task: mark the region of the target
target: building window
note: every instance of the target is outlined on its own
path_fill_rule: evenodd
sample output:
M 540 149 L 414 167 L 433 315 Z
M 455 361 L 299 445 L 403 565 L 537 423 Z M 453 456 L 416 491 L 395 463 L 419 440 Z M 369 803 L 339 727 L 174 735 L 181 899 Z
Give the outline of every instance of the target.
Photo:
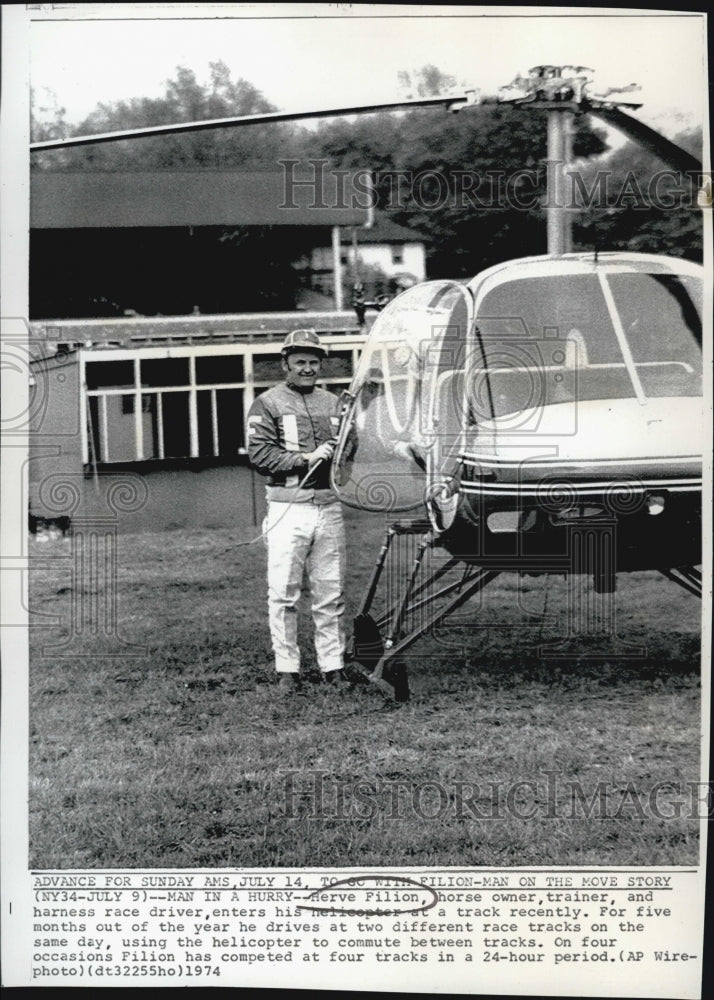
M 282 365 L 282 356 L 278 353 L 273 354 L 265 354 L 259 355 L 254 358 L 253 365 L 254 379 L 257 381 L 268 381 L 276 383 L 282 380 L 284 376 Z
M 201 384 L 230 383 L 242 383 L 244 379 L 244 371 L 243 358 L 238 355 L 206 355 L 196 357 L 195 363 L 196 367 L 196 383 Z
M 323 362 L 321 370 L 321 376 L 330 379 L 342 377 L 351 377 L 352 373 L 352 351 L 335 351 L 331 350 Z
M 169 358 L 156 358 L 142 359 L 140 363 L 142 386 L 160 387 L 175 386 L 183 386 L 188 384 L 190 380 L 189 371 L 189 359 L 185 357 L 171 357 Z
M 135 396 L 132 394 L 123 394 L 121 397 L 121 409 L 122 415 L 129 415 L 135 413 Z M 152 413 L 152 396 L 148 394 L 143 394 L 141 398 L 141 413 Z
M 161 421 L 158 445 L 159 457 L 187 457 L 191 455 L 190 410 L 188 392 L 160 393 L 161 405 Z
M 125 361 L 94 361 L 86 366 L 86 372 L 85 376 L 87 388 L 91 390 L 107 387 L 129 387 L 134 385 L 134 366 L 131 360 Z
M 401 245 L 391 245 L 391 256 L 392 264 L 397 265 L 402 265 L 404 262 L 404 247 Z

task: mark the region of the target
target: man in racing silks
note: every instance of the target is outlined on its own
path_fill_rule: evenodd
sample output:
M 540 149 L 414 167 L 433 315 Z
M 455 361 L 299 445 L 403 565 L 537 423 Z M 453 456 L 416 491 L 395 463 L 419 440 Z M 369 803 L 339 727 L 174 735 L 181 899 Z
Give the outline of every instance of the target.
M 294 330 L 286 338 L 281 353 L 285 381 L 258 396 L 248 415 L 248 446 L 250 461 L 257 472 L 267 478 L 268 509 L 264 527 L 268 553 L 268 602 L 270 633 L 280 688 L 288 691 L 299 687 L 301 658 L 297 642 L 297 608 L 305 569 L 309 580 L 317 662 L 324 680 L 336 685 L 347 685 L 344 673 L 344 597 L 345 537 L 341 505 L 329 485 L 329 469 L 339 422 L 339 399 L 316 385 L 326 351 L 314 330 Z

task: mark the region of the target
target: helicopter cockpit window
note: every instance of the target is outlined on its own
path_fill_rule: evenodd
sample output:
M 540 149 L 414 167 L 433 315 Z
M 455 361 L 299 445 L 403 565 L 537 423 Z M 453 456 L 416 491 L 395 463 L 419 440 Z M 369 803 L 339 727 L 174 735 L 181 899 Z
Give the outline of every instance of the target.
M 671 274 L 614 273 L 606 275 L 644 393 L 649 397 L 698 396 L 702 394 L 702 357 L 701 350 L 702 328 L 700 296 L 701 284 L 697 279 Z
M 334 485 L 344 502 L 377 510 L 407 510 L 423 501 L 425 455 L 430 443 L 428 426 L 430 389 L 438 374 L 436 360 L 439 345 L 453 318 L 454 311 L 467 294 L 462 287 L 451 282 L 435 282 L 410 288 L 387 306 L 375 321 L 349 391 L 348 410 L 333 464 Z M 466 336 L 466 322 L 461 321 L 462 335 Z
M 604 270 L 598 273 L 535 276 L 502 282 L 485 295 L 477 310 L 476 331 L 484 360 L 483 371 L 472 374 L 471 412 L 474 423 L 490 409 L 493 416 L 499 417 L 564 402 L 614 398 L 696 395 L 701 394 L 701 358 L 696 339 L 701 340 L 701 321 L 696 307 L 695 280 L 672 275 Z
M 472 411 L 475 423 L 483 414 L 486 399 L 497 417 L 576 399 L 625 397 L 635 395 L 600 284 L 595 274 L 580 275 L 548 275 L 517 279 L 501 283 L 486 294 L 479 307 L 476 319 L 477 334 L 484 359 L 483 377 L 473 376 L 472 381 L 475 390 Z M 589 371 L 587 387 L 583 385 L 583 369 Z

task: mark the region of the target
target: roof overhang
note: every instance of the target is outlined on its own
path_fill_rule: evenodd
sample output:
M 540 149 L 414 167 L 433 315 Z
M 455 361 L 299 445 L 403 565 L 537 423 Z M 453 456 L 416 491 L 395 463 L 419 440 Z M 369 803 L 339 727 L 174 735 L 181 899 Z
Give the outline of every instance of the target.
M 33 171 L 31 178 L 31 228 L 44 229 L 212 227 L 239 226 L 364 226 L 370 221 L 370 190 L 367 183 L 369 171 L 332 171 L 328 166 L 297 172 L 288 160 L 281 171 L 257 172 L 224 171 L 79 172 Z

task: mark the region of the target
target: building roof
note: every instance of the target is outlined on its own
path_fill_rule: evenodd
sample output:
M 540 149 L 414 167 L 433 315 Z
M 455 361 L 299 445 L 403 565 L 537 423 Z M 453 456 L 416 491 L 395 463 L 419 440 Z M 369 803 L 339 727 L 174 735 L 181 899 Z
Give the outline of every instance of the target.
M 354 311 L 317 311 L 305 309 L 301 311 L 220 315 L 203 315 L 30 321 L 30 342 L 39 354 L 48 353 L 56 344 L 69 344 L 122 347 L 167 346 L 174 344 L 207 344 L 249 341 L 282 342 L 287 333 L 298 327 L 309 327 L 321 334 L 358 334 L 363 332 Z
M 361 228 L 357 230 L 357 240 L 358 244 L 375 243 L 401 243 L 427 243 L 431 241 L 429 237 L 412 229 L 398 224 L 389 217 L 381 212 L 375 211 L 373 225 L 368 228 Z
M 283 172 L 248 172 L 217 170 L 132 172 L 62 171 L 34 170 L 31 175 L 30 227 L 40 229 L 196 227 L 242 225 L 269 226 L 363 226 L 368 222 L 370 211 L 343 194 L 350 189 L 350 177 L 345 178 L 339 191 L 336 176 L 327 168 L 316 185 L 286 178 Z

